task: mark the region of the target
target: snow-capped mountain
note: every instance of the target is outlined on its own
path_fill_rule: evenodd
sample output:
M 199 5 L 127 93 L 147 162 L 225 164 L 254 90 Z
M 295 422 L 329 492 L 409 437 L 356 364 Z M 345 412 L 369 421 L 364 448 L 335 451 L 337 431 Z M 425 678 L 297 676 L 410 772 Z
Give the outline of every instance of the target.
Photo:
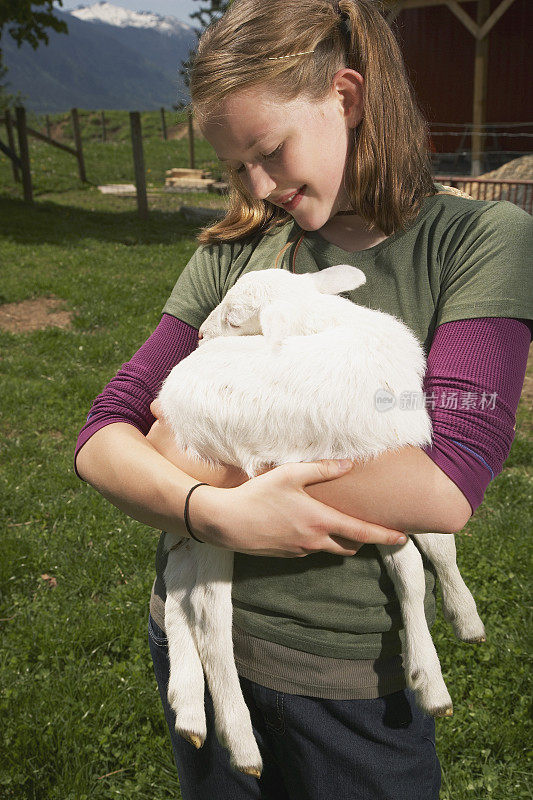
M 70 12 L 71 15 L 88 22 L 99 22 L 123 28 L 128 27 L 152 29 L 170 35 L 175 35 L 185 30 L 193 33 L 193 28 L 171 16 L 162 16 L 150 11 L 132 11 L 104 1 L 87 6 L 79 6 Z
M 61 34 L 49 29 L 49 46 L 40 45 L 35 52 L 27 43 L 18 49 L 10 36 L 2 37 L 3 58 L 8 70 L 8 92 L 21 93 L 26 108 L 42 113 L 68 110 L 74 106 L 85 109 L 109 109 L 152 110 L 162 106 L 169 108 L 178 103 L 188 103 L 190 98 L 180 70 L 198 43 L 194 28 L 172 17 L 165 17 L 149 12 L 133 12 L 105 2 L 75 9 L 71 13 L 55 11 L 56 16 L 66 22 L 69 34 Z

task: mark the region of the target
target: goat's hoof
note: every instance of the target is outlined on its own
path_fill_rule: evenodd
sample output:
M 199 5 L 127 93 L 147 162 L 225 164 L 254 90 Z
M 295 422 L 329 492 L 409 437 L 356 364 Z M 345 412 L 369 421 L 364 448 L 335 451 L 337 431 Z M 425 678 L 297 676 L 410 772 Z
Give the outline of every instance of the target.
M 462 640 L 466 643 L 482 643 L 486 641 L 486 637 L 484 636 L 477 636 L 479 637 L 467 638 Z
M 432 716 L 437 717 L 451 717 L 453 714 L 453 706 L 448 706 L 446 707 L 440 707 L 432 710 L 431 712 Z
M 450 620 L 457 638 L 461 641 L 469 643 L 485 641 L 486 635 L 484 625 L 476 611 L 470 613 L 461 615 L 457 614 Z
M 260 770 L 256 767 L 240 767 L 239 770 L 241 773 L 249 775 L 258 779 L 261 777 L 261 770 Z
M 193 745 L 196 749 L 200 749 L 204 743 L 204 739 L 199 736 L 199 735 L 192 733 L 188 731 L 177 730 L 177 732 L 180 736 Z

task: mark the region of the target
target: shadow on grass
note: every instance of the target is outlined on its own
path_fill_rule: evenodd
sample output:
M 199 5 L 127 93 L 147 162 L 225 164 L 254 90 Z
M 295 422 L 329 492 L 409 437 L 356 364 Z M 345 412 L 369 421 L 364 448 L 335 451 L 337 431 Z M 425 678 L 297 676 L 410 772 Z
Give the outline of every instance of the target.
M 70 243 L 74 245 L 81 240 L 90 238 L 105 242 L 114 242 L 127 245 L 172 244 L 184 239 L 195 238 L 199 229 L 198 225 L 188 223 L 179 211 L 150 210 L 148 220 L 140 220 L 136 210 L 118 211 L 89 209 L 59 204 L 47 200 L 28 204 L 21 200 L 0 196 L 0 236 L 22 244 L 55 244 L 64 246 Z

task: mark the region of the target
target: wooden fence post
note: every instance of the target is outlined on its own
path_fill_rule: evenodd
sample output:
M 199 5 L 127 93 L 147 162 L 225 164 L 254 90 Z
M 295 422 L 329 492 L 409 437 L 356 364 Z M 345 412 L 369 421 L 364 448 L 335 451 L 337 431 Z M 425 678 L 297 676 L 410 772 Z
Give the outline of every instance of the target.
M 193 120 L 193 116 L 192 112 L 189 107 L 187 110 L 188 122 L 189 154 L 190 168 L 193 169 L 195 168 L 194 137 Z
M 102 109 L 101 113 L 102 131 L 102 140 L 105 144 L 106 140 L 106 124 L 105 113 Z
M 473 105 L 473 125 L 471 159 L 471 176 L 479 176 L 483 171 L 483 154 L 487 147 L 486 132 L 484 125 L 486 118 L 487 92 L 488 60 L 489 37 L 488 32 L 483 39 L 476 38 L 475 45 L 474 80 Z M 490 0 L 481 0 L 477 4 L 477 22 L 480 28 L 488 18 L 490 13 L 491 4 Z
M 26 112 L 24 107 L 16 107 L 16 120 L 19 145 L 19 150 L 21 163 L 24 198 L 26 202 L 33 202 L 33 196 L 31 176 L 29 152 L 26 125 Z
M 87 182 L 83 155 L 82 144 L 79 122 L 78 112 L 76 108 L 71 108 L 71 114 L 75 143 L 75 147 L 77 154 L 80 181 Z
M 9 149 L 16 155 L 15 143 L 13 131 L 13 124 L 10 111 L 7 108 L 5 111 L 5 122 L 7 133 Z M 20 182 L 20 178 L 19 171 L 17 165 L 15 161 L 11 160 L 13 175 L 15 182 Z
M 165 114 L 165 110 L 162 106 L 160 110 L 161 114 L 162 134 L 163 140 L 167 141 L 167 132 Z
M 141 219 L 146 219 L 148 215 L 148 209 L 146 187 L 144 164 L 142 136 L 140 112 L 130 112 L 130 122 L 132 142 L 135 176 L 138 212 Z
M 51 138 L 51 128 L 50 124 L 49 115 L 47 114 L 45 118 L 46 122 L 46 129 L 48 138 Z

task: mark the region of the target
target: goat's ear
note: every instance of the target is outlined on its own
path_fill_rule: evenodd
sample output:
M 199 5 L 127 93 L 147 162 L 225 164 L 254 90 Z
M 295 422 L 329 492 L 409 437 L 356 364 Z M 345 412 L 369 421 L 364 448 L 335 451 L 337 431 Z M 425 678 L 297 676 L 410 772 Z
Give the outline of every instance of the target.
M 356 289 L 366 282 L 366 277 L 360 269 L 346 264 L 340 264 L 323 269 L 319 272 L 310 274 L 316 288 L 319 292 L 329 294 L 335 294 Z
M 277 300 L 261 310 L 259 315 L 260 327 L 263 336 L 274 341 L 278 342 L 295 331 L 295 310 L 293 304 L 284 300 Z
M 242 326 L 250 317 L 250 313 L 243 309 L 235 308 L 230 308 L 222 315 L 222 324 L 226 324 L 236 329 Z

